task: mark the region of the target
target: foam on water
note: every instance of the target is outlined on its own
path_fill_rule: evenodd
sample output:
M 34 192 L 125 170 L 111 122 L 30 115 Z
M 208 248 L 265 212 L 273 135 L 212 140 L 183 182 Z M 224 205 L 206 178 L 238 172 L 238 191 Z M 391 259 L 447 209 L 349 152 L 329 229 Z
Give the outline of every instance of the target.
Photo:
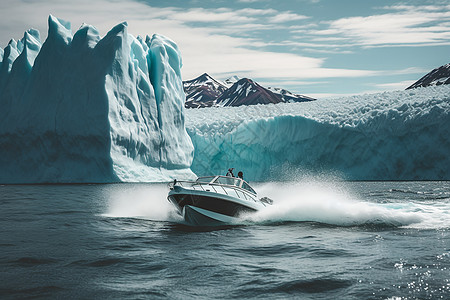
M 383 199 L 378 196 L 360 195 L 352 190 L 346 182 L 340 181 L 334 177 L 327 178 L 323 176 L 319 178 L 311 177 L 294 182 L 272 183 L 265 183 L 255 187 L 260 196 L 267 196 L 274 200 L 274 204 L 252 215 L 245 216 L 245 220 L 258 223 L 291 222 L 314 222 L 338 226 L 364 226 L 369 225 L 402 227 L 422 229 L 443 229 L 450 228 L 450 193 L 440 191 L 433 193 L 413 190 L 403 191 L 401 196 L 395 195 L 398 191 L 390 189 L 386 191 Z M 420 198 L 412 197 L 412 194 L 421 196 Z
M 343 226 L 376 225 L 385 226 L 403 226 L 421 222 L 422 216 L 409 209 L 410 204 L 406 203 L 390 203 L 389 205 L 370 202 L 359 199 L 341 182 L 324 182 L 310 181 L 309 180 L 293 183 L 267 183 L 257 188 L 261 195 L 267 195 L 274 200 L 274 204 L 254 214 L 244 217 L 248 220 L 259 223 L 286 222 L 315 222 L 332 225 Z
M 418 215 L 422 216 L 422 221 L 416 224 L 412 224 L 408 227 L 420 229 L 446 229 L 450 228 L 450 198 L 437 202 L 419 203 L 413 203 L 409 209 L 414 211 Z
M 314 178 L 305 179 L 295 182 L 274 182 L 255 184 L 255 188 L 260 197 L 266 196 L 274 200 L 274 204 L 256 213 L 243 216 L 238 225 L 267 225 L 288 222 L 314 222 L 334 226 L 370 226 L 403 227 L 422 229 L 435 229 L 450 228 L 450 197 L 424 201 L 410 198 L 407 194 L 400 199 L 394 195 L 391 189 L 386 191 L 387 197 L 382 199 L 378 196 L 362 196 L 353 191 L 346 182 L 338 181 L 333 177 L 328 181 L 321 177 L 320 179 Z M 112 191 L 109 196 L 107 212 L 104 216 L 111 217 L 141 218 L 148 220 L 182 223 L 182 219 L 176 212 L 174 208 L 167 200 L 168 190 L 166 184 L 135 184 L 133 185 L 120 185 L 120 189 Z
M 107 212 L 104 216 L 108 217 L 139 218 L 157 221 L 162 221 L 181 222 L 182 218 L 178 216 L 173 206 L 167 199 L 168 190 L 166 184 L 138 185 L 131 185 L 127 188 L 112 192 L 109 197 Z
M 447 299 L 450 292 L 449 278 L 450 262 L 450 231 L 448 214 L 450 198 L 450 182 L 350 182 L 303 179 L 292 184 L 263 183 L 251 185 L 261 194 L 273 197 L 276 203 L 273 209 L 280 209 L 281 203 L 296 209 L 297 202 L 306 202 L 316 217 L 329 223 L 340 221 L 344 209 L 321 211 L 327 205 L 354 207 L 349 203 L 355 203 L 355 213 L 361 220 L 364 215 L 359 208 L 367 205 L 367 218 L 373 218 L 378 208 L 397 216 L 397 211 L 420 217 L 420 222 L 398 227 L 382 226 L 368 226 L 344 227 L 314 223 L 250 223 L 222 230 L 210 229 L 190 229 L 176 224 L 170 216 L 171 206 L 166 199 L 167 187 L 163 184 L 53 185 L 0 185 L 0 240 L 2 281 L 0 293 L 8 298 L 116 298 L 131 295 L 135 298 L 206 298 L 215 298 L 219 295 L 227 295 L 233 299 L 266 298 L 328 299 L 332 295 L 346 299 L 395 299 Z M 276 213 L 267 215 L 268 220 L 287 219 L 288 211 Z M 291 216 L 299 220 L 298 211 L 293 210 Z M 305 195 L 310 196 L 308 201 L 303 200 Z

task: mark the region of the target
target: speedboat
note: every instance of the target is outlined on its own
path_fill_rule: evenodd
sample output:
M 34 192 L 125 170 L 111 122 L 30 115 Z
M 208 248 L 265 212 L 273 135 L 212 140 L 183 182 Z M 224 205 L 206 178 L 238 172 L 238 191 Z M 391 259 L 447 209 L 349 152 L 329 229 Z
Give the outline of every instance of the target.
M 187 224 L 197 226 L 218 226 L 236 223 L 242 215 L 256 212 L 267 206 L 272 204 L 272 200 L 266 197 L 259 199 L 256 192 L 247 182 L 240 178 L 225 176 L 210 176 L 206 177 L 200 177 L 195 181 L 179 181 L 175 180 L 168 184 L 169 190 L 168 199 L 176 208 L 178 212 L 184 219 Z

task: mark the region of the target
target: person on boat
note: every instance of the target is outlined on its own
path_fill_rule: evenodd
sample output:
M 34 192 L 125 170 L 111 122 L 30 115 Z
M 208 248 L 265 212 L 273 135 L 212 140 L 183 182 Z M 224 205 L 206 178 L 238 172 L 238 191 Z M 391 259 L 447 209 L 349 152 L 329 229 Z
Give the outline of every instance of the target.
M 227 173 L 226 176 L 233 177 L 235 177 L 233 173 L 234 168 L 229 168 Z
M 240 171 L 238 173 L 238 178 L 242 179 L 243 181 L 243 173 L 244 172 Z

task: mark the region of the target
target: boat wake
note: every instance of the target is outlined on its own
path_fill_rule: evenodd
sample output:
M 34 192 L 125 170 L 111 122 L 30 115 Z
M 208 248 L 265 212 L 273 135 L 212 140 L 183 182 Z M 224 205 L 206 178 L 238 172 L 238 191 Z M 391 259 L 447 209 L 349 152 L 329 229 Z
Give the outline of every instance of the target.
M 378 197 L 365 199 L 348 188 L 349 184 L 341 181 L 325 181 L 321 179 L 319 181 L 305 180 L 293 183 L 286 182 L 282 183 L 277 182 L 254 184 L 260 197 L 266 196 L 274 200 L 273 204 L 255 213 L 242 216 L 239 222 L 233 225 L 269 225 L 292 222 L 310 222 L 333 226 L 350 226 L 403 227 L 423 229 L 429 229 L 450 228 L 450 199 L 442 199 L 438 201 L 409 200 L 405 196 L 402 201 L 393 196 L 391 200 L 382 199 Z M 157 221 L 163 221 L 182 224 L 183 220 L 176 212 L 172 204 L 167 201 L 167 186 L 163 184 L 142 184 L 130 185 L 120 185 L 108 195 L 108 200 L 106 217 L 115 217 L 136 218 Z M 385 193 L 391 193 L 387 189 Z
M 144 184 L 124 184 L 122 189 L 111 191 L 109 195 L 108 194 L 107 212 L 102 216 L 116 218 L 136 218 L 156 221 L 183 222 L 182 218 L 177 213 L 172 204 L 167 201 L 167 184 L 152 184 L 148 185 Z
M 261 195 L 268 195 L 268 197 L 274 199 L 274 204 L 252 215 L 247 215 L 244 219 L 251 222 L 260 223 L 299 222 L 312 222 L 337 226 L 365 226 L 370 225 L 392 227 L 408 226 L 422 221 L 423 217 L 415 211 L 414 207 L 409 203 L 379 203 L 364 201 L 361 200 L 346 188 L 344 182 L 320 182 L 305 181 L 297 183 L 267 183 L 260 186 L 256 186 Z

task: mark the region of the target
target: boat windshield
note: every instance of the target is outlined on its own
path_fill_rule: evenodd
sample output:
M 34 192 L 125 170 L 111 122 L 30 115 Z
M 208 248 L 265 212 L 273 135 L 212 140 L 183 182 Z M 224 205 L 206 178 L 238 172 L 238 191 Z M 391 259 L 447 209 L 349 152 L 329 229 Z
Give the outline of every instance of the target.
M 240 181 L 242 181 L 238 178 L 231 177 L 227 177 L 221 176 L 216 179 L 215 183 L 228 185 L 237 186 L 239 187 L 240 185 Z
M 242 185 L 242 188 L 254 194 L 256 194 L 256 191 L 253 190 L 253 188 L 251 188 L 249 184 L 244 181 Z
M 207 177 L 201 177 L 196 180 L 197 182 L 202 183 L 209 183 L 217 176 L 209 176 Z
M 243 180 L 239 178 L 226 176 L 209 176 L 205 177 L 200 177 L 195 181 L 200 184 L 205 183 L 220 184 L 239 187 L 248 191 L 254 194 L 256 194 L 256 192 L 248 183 Z

